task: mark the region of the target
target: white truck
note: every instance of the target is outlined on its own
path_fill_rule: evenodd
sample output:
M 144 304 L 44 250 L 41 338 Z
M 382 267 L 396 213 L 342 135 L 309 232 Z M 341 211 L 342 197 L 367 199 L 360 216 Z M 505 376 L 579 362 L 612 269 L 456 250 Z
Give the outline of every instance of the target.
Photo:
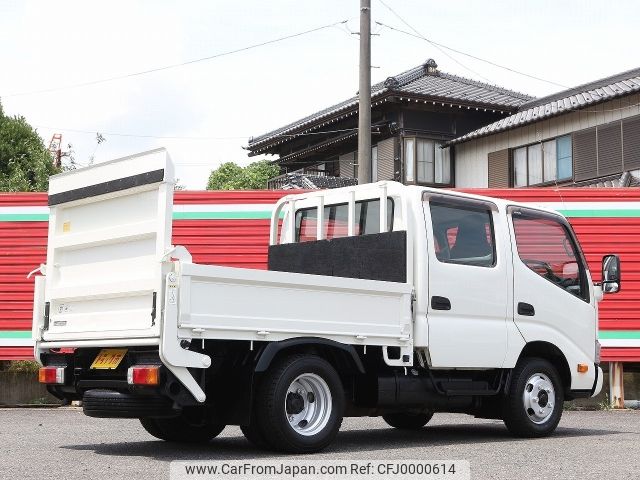
M 249 441 L 262 447 L 292 452 L 315 452 L 334 441 L 344 416 L 381 416 L 392 428 L 422 429 L 435 412 L 462 412 L 482 418 L 502 419 L 513 435 L 533 437 L 551 434 L 560 420 L 564 400 L 596 395 L 602 388 L 598 336 L 598 301 L 620 288 L 620 264 L 615 254 L 603 258 L 603 282 L 595 286 L 571 226 L 560 214 L 530 205 L 443 190 L 387 182 L 286 196 L 277 203 L 272 213 L 268 271 L 194 264 L 186 248 L 171 245 L 174 172 L 166 151 L 162 149 L 52 176 L 49 191 L 50 214 L 47 259 L 35 281 L 33 335 L 40 380 L 58 398 L 81 401 L 88 416 L 137 418 L 151 435 L 169 441 L 209 441 L 229 425 L 239 425 Z

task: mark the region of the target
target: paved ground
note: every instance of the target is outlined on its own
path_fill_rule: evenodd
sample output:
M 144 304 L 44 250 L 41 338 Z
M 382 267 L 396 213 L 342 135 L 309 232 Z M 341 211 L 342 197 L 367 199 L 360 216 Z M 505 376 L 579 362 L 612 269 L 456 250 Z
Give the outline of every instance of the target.
M 346 419 L 335 445 L 313 457 L 349 460 L 419 459 L 423 460 L 464 459 L 470 460 L 472 479 L 551 478 L 565 479 L 610 478 L 637 478 L 640 447 L 640 411 L 613 411 L 583 412 L 567 411 L 564 415 L 556 434 L 550 438 L 534 440 L 517 440 L 510 438 L 501 422 L 475 419 L 464 415 L 437 414 L 427 428 L 419 432 L 400 432 L 387 427 L 381 419 Z M 88 418 L 77 408 L 53 409 L 0 409 L 0 479 L 60 479 L 83 478 L 112 480 L 134 478 L 168 479 L 170 460 L 194 460 L 284 458 L 278 455 L 257 450 L 248 444 L 237 427 L 229 427 L 212 443 L 202 446 L 178 446 L 157 440 L 147 434 L 136 420 L 111 420 Z

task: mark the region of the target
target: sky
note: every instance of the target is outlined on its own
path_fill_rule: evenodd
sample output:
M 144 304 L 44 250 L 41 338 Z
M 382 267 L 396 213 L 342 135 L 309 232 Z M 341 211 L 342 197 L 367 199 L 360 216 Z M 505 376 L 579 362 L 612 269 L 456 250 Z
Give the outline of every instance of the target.
M 100 162 L 158 147 L 166 147 L 175 164 L 180 183 L 190 189 L 204 189 L 210 171 L 228 160 L 244 166 L 254 160 L 243 148 L 251 136 L 258 136 L 355 95 L 358 87 L 358 34 L 359 0 L 244 0 L 56 1 L 0 0 L 0 99 L 7 115 L 24 115 L 48 145 L 53 133 L 62 133 L 63 151 L 71 144 L 77 163 Z M 640 2 L 635 1 L 515 0 L 467 1 L 403 0 L 372 0 L 372 82 L 378 82 L 435 58 L 440 70 L 537 96 L 546 95 L 570 87 L 640 66 L 637 50 L 637 21 L 640 16 Z M 344 21 L 348 22 L 282 41 L 185 66 L 79 87 L 75 85 L 192 61 Z M 451 48 L 555 83 L 542 82 L 445 49 L 423 40 L 390 29 L 386 26 L 410 31 Z M 106 140 L 98 145 L 96 138 L 98 131 Z

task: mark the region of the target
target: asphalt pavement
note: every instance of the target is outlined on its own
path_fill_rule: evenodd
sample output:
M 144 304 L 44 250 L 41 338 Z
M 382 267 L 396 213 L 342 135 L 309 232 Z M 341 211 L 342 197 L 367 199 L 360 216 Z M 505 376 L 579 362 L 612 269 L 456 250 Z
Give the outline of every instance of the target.
M 405 432 L 392 429 L 379 418 L 346 418 L 336 443 L 326 450 L 308 458 L 339 460 L 438 460 L 457 459 L 470 461 L 472 479 L 503 479 L 530 478 L 537 479 L 640 478 L 640 411 L 566 411 L 554 436 L 542 439 L 513 439 L 500 421 L 482 420 L 455 414 L 436 414 L 430 424 L 419 432 Z M 59 408 L 0 409 L 0 479 L 69 479 L 82 478 L 111 480 L 137 478 L 169 479 L 169 461 L 176 460 L 248 460 L 266 458 L 275 459 L 292 458 L 287 456 L 258 450 L 245 441 L 238 427 L 227 427 L 220 436 L 207 445 L 176 445 L 157 440 L 146 433 L 136 420 L 88 418 L 77 408 L 63 407 Z

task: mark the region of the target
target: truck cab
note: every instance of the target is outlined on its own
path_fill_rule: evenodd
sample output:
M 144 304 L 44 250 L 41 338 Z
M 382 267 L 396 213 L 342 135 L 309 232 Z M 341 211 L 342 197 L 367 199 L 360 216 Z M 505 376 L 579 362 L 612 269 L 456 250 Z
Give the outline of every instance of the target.
M 413 346 L 432 369 L 463 368 L 513 368 L 525 349 L 555 349 L 564 356 L 568 396 L 581 395 L 593 389 L 601 375 L 595 364 L 598 358 L 597 323 L 598 302 L 602 299 L 602 286 L 593 284 L 587 264 L 571 226 L 562 214 L 532 205 L 438 189 L 402 185 L 390 181 L 358 187 L 347 192 L 343 189 L 284 197 L 276 207 L 272 222 L 271 245 L 327 241 L 350 236 L 375 235 L 382 239 L 387 232 L 406 232 L 406 281 L 412 285 L 415 297 L 413 331 Z M 313 270 L 313 258 L 307 258 L 306 267 L 298 271 Z M 284 220 L 279 230 L 276 217 L 284 212 Z M 382 252 L 376 260 L 379 264 L 388 261 Z M 584 372 L 578 372 L 578 364 L 587 364 Z M 613 262 L 614 257 L 607 257 L 605 262 Z
M 532 205 L 450 191 L 387 182 L 289 195 L 273 206 L 270 231 L 268 271 L 193 264 L 187 249 L 171 245 L 172 167 L 166 151 L 155 151 L 51 178 L 51 215 L 47 266 L 36 280 L 34 334 L 42 381 L 60 398 L 83 400 L 86 415 L 138 418 L 151 435 L 168 440 L 210 440 L 229 424 L 237 424 L 252 443 L 291 452 L 315 452 L 333 442 L 344 416 L 381 416 L 392 428 L 422 428 L 437 411 L 468 413 L 477 417 L 502 419 L 515 436 L 541 436 L 553 433 L 561 417 L 563 400 L 596 395 L 602 387 L 598 340 L 598 301 L 620 289 L 620 264 L 615 254 L 603 258 L 603 283 L 595 286 L 574 232 L 562 214 Z

